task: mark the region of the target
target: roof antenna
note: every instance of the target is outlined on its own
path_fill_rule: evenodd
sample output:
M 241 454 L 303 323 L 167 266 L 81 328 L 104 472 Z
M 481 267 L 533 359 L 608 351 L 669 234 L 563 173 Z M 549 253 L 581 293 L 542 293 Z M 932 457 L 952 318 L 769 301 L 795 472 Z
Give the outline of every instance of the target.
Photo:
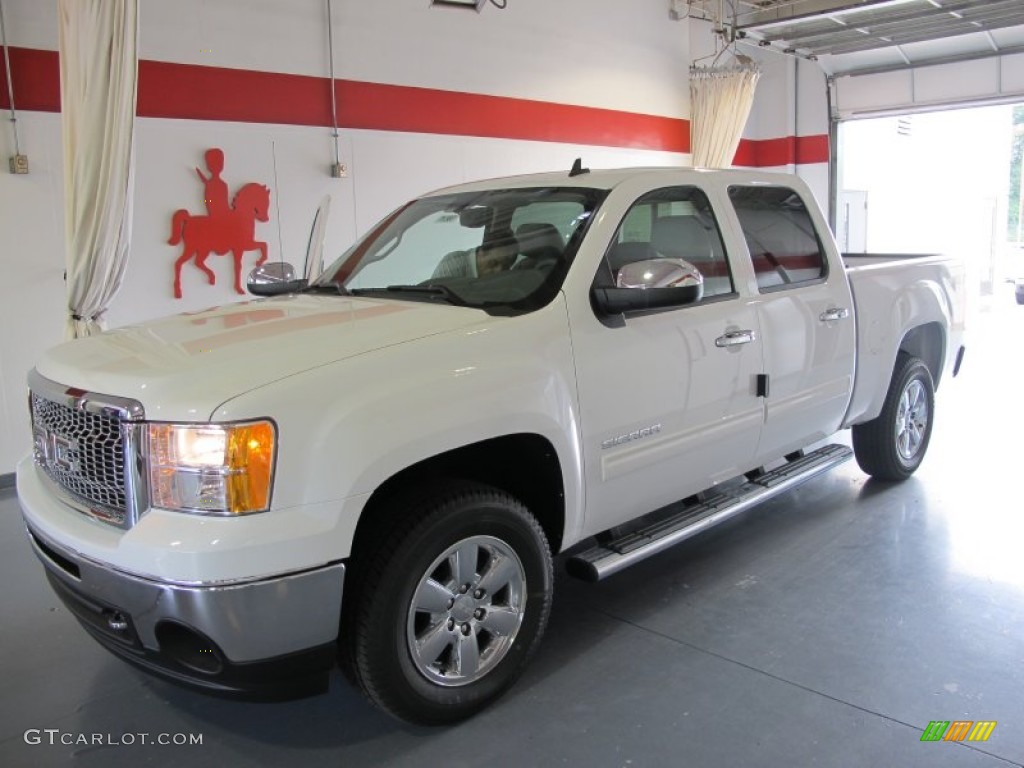
M 569 174 L 570 178 L 580 175 L 586 174 L 590 172 L 590 168 L 582 168 L 582 158 L 577 158 L 574 162 Z

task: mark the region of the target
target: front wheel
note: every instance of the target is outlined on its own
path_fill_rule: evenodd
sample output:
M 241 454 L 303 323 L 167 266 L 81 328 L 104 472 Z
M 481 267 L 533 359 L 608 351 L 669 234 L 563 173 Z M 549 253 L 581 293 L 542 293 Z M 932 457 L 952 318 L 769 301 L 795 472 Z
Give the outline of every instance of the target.
M 934 413 L 934 392 L 932 378 L 927 366 L 919 359 L 901 351 L 897 358 L 894 372 L 881 413 L 874 420 L 852 427 L 853 445 L 856 459 L 862 470 L 878 479 L 898 481 L 908 478 L 922 462 L 929 443 Z
M 520 675 L 543 634 L 550 610 L 553 578 L 551 556 L 544 533 L 534 517 L 514 497 L 483 485 L 451 485 L 407 509 L 393 510 L 399 521 L 364 567 L 347 640 L 350 673 L 369 698 L 387 712 L 410 722 L 429 725 L 456 722 L 477 713 L 505 691 Z

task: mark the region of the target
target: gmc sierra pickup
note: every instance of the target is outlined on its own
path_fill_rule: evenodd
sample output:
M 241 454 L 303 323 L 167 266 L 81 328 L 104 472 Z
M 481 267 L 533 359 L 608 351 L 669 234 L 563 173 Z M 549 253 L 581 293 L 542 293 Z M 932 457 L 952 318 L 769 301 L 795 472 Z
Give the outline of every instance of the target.
M 517 679 L 544 633 L 552 598 L 552 555 L 561 552 L 572 575 L 598 580 L 787 490 L 854 455 L 867 474 L 895 482 L 913 474 L 925 455 L 934 418 L 934 389 L 960 367 L 964 313 L 962 267 L 941 257 L 861 257 L 845 265 L 806 186 L 795 177 L 770 173 L 665 169 L 588 172 L 577 166 L 571 172 L 498 179 L 445 189 L 405 204 L 386 217 L 308 285 L 279 262 L 253 271 L 249 290 L 266 298 L 122 328 L 55 347 L 41 358 L 28 379 L 34 450 L 18 467 L 17 485 L 29 539 L 55 591 L 88 632 L 114 654 L 155 674 L 213 692 L 275 698 L 322 691 L 335 662 L 380 707 L 411 722 L 444 723 L 472 716 Z M 821 442 L 851 427 L 853 449 Z

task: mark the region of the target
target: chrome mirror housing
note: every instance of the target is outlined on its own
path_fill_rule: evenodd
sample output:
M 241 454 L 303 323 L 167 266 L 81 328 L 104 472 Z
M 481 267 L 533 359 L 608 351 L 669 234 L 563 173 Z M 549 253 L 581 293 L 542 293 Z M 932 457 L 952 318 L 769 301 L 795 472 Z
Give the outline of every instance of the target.
M 636 261 L 625 265 L 618 271 L 616 278 L 616 287 L 645 290 L 653 288 L 699 288 L 701 293 L 703 288 L 703 277 L 699 270 L 691 263 L 677 258 L 665 258 Z
M 296 291 L 306 286 L 307 281 L 303 279 L 297 279 L 295 275 L 295 268 L 287 262 L 269 262 L 257 267 L 248 275 L 246 285 L 248 291 L 254 295 L 263 296 L 272 296 Z
M 615 287 L 592 287 L 591 300 L 596 312 L 600 315 L 606 315 L 674 308 L 700 301 L 703 295 L 703 276 L 694 265 L 681 259 L 666 258 L 636 261 L 625 265 L 617 271 Z

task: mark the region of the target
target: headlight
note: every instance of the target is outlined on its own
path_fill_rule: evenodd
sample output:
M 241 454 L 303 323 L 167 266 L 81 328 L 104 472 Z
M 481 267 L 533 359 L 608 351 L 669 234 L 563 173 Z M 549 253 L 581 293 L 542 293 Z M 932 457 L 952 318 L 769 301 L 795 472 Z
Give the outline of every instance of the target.
M 233 424 L 172 424 L 152 423 L 148 425 L 149 480 L 151 503 L 154 507 L 215 515 L 231 515 L 265 511 L 269 508 L 275 458 L 276 428 L 270 420 Z

